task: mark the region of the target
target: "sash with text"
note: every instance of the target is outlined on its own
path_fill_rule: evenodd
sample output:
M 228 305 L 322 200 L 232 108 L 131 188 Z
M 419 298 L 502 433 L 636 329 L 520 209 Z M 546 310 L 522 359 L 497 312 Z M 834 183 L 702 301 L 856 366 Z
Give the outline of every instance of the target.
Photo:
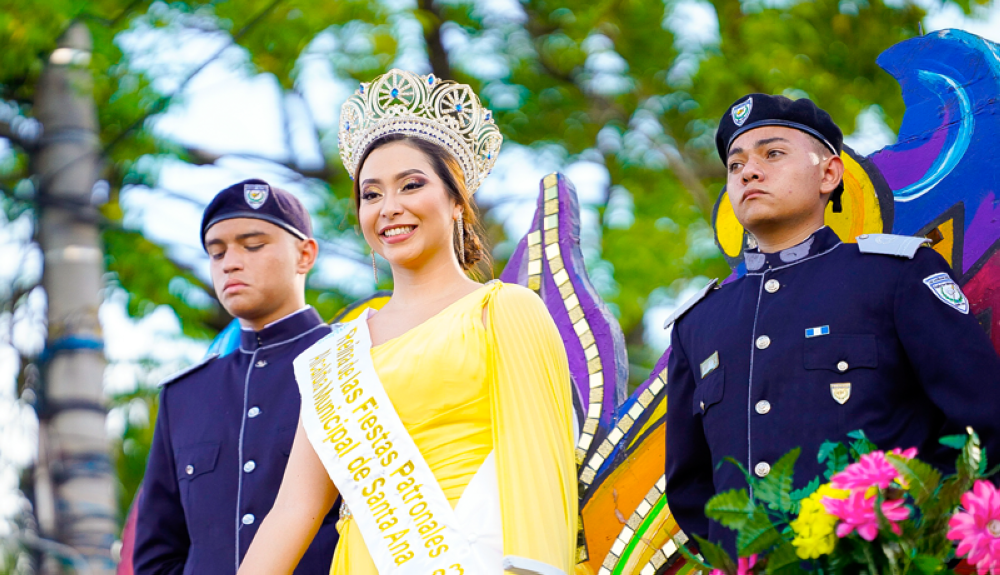
M 431 470 L 395 410 L 379 379 L 371 358 L 371 341 L 367 321 L 369 311 L 365 310 L 357 319 L 336 327 L 333 333 L 312 346 L 293 360 L 294 371 L 302 399 L 302 422 L 310 442 L 350 509 L 380 575 L 456 575 L 488 572 L 465 536 L 454 512 Z

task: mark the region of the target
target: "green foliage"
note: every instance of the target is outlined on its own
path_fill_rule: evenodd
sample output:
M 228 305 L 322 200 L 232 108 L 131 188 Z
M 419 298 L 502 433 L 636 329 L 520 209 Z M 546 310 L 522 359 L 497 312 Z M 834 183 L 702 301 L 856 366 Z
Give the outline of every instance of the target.
M 916 505 L 922 506 L 934 495 L 941 481 L 941 473 L 930 465 L 917 459 L 907 459 L 889 452 L 885 458 L 897 469 Z
M 821 446 L 818 455 L 818 460 L 821 464 L 824 460 L 827 464 L 827 468 L 824 474 L 825 478 L 829 480 L 832 476 L 845 468 L 849 462 L 849 453 L 848 448 L 841 443 L 837 442 L 825 441 Z
M 699 550 L 708 563 L 721 570 L 728 575 L 735 575 L 737 567 L 735 562 L 729 556 L 721 547 L 696 535 L 693 536 L 698 546 Z
M 159 405 L 159 389 L 154 386 L 142 386 L 134 392 L 116 395 L 110 399 L 110 408 L 120 410 L 126 425 L 121 436 L 113 441 L 112 451 L 118 484 L 117 496 L 119 516 L 119 523 L 123 524 L 145 472 L 149 452 L 152 442 L 155 422 Z
M 849 575 L 860 574 L 953 573 L 945 566 L 955 558 L 954 543 L 948 539 L 950 517 L 960 510 L 961 497 L 983 476 L 980 466 L 979 437 L 970 429 L 961 448 L 956 474 L 943 478 L 941 472 L 916 458 L 908 459 L 890 452 L 882 454 L 860 431 L 849 434 L 863 449 L 852 449 L 848 456 L 848 464 L 868 456 L 863 468 L 855 467 L 850 479 L 855 482 L 883 456 L 898 472 L 887 488 L 877 484 L 852 486 L 851 497 L 861 496 L 870 503 L 878 530 L 872 542 L 862 538 L 859 532 L 835 538 L 830 548 L 814 546 L 834 536 L 834 527 L 846 521 L 864 520 L 861 508 L 853 507 L 850 517 L 842 519 L 814 505 L 798 516 L 797 503 L 820 487 L 819 478 L 815 478 L 803 489 L 793 490 L 791 470 L 801 451 L 798 447 L 779 459 L 767 477 L 757 481 L 751 497 L 746 490 L 732 490 L 713 496 L 704 507 L 706 516 L 737 532 L 737 550 L 740 557 L 757 556 L 752 573 Z M 709 566 L 730 573 L 734 562 L 723 549 L 708 546 L 699 539 L 698 543 Z M 820 450 L 819 461 L 838 460 L 848 449 L 841 443 L 825 442 Z M 883 505 L 890 502 L 908 510 L 906 519 L 890 520 L 883 511 Z M 825 498 L 843 498 L 835 488 L 823 492 Z M 820 557 L 806 561 L 795 545 L 803 546 L 807 555 Z M 884 472 L 879 472 L 871 481 L 877 482 Z M 945 440 L 953 444 L 955 438 Z
M 786 513 L 791 511 L 794 503 L 793 479 L 794 471 L 794 465 L 801 452 L 801 448 L 795 448 L 780 458 L 772 467 L 769 474 L 756 483 L 755 497 L 767 505 L 770 509 Z
M 735 530 L 741 529 L 747 525 L 755 514 L 755 507 L 746 490 L 740 489 L 718 494 L 711 499 L 706 506 L 706 515 L 725 526 Z
M 782 541 L 768 556 L 766 567 L 766 573 L 769 575 L 798 575 L 806 572 L 801 566 L 802 561 L 796 554 L 795 547 L 787 541 Z

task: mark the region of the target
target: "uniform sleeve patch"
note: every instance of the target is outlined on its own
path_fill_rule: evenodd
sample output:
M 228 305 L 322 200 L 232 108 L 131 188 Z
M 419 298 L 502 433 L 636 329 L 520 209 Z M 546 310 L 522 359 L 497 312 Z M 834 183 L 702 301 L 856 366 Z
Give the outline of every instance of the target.
M 922 281 L 935 295 L 939 299 L 946 304 L 964 314 L 968 314 L 970 307 L 968 300 L 960 288 L 955 282 L 947 273 L 942 272 L 931 275 Z

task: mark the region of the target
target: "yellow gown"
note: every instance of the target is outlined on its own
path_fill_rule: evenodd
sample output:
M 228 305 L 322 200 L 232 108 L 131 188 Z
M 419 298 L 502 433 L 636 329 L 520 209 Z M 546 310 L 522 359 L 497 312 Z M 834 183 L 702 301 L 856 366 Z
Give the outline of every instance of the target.
M 539 297 L 525 288 L 496 281 L 460 299 L 419 326 L 372 349 L 373 364 L 402 421 L 436 477 L 453 508 L 489 452 L 495 451 L 501 509 L 504 554 L 539 560 L 572 574 L 576 546 L 577 490 L 573 442 L 571 384 L 564 347 L 555 325 Z M 331 567 L 331 575 L 378 575 L 356 523 L 349 517 L 337 523 L 341 536 Z M 482 324 L 485 305 L 488 325 Z

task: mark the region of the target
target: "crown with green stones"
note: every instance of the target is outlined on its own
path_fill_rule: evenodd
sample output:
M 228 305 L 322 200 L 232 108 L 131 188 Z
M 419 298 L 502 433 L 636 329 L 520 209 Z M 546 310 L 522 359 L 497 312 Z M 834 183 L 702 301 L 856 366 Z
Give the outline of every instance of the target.
M 369 83 L 362 83 L 357 91 L 343 105 L 340 118 L 339 141 L 341 159 L 351 178 L 355 177 L 359 162 L 372 143 L 387 135 L 401 134 L 422 139 L 440 145 L 456 158 L 464 173 L 465 183 L 469 193 L 475 193 L 494 166 L 503 138 L 493 120 L 493 113 L 484 107 L 470 86 L 437 78 L 433 75 L 419 75 L 394 68 Z

